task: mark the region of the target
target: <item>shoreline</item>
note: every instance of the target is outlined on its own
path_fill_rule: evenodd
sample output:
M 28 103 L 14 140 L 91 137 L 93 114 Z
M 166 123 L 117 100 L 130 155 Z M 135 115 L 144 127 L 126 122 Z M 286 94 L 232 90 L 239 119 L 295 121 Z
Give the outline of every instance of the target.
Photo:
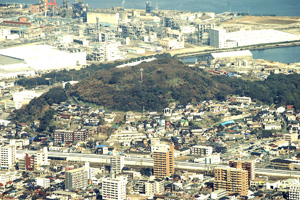
M 213 53 L 225 52 L 232 51 L 251 50 L 261 50 L 278 48 L 291 47 L 296 46 L 300 46 L 300 40 L 296 40 L 298 41 L 290 41 L 277 43 L 263 44 L 253 45 L 249 46 L 245 46 L 232 48 L 214 49 L 209 49 L 201 51 L 194 52 L 180 53 L 173 55 L 179 58 L 181 58 L 201 56 L 207 55 Z

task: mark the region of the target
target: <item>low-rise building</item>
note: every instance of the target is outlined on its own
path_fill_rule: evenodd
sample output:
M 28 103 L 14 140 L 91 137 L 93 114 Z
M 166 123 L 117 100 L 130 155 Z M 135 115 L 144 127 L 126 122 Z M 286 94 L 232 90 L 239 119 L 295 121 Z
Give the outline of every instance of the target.
M 193 146 L 191 150 L 191 154 L 196 155 L 204 156 L 208 156 L 212 154 L 212 148 L 211 146 L 207 146 L 195 145 L 197 146 Z
M 292 161 L 281 159 L 275 159 L 271 160 L 271 166 L 276 169 L 287 169 L 291 170 L 294 169 L 294 163 Z

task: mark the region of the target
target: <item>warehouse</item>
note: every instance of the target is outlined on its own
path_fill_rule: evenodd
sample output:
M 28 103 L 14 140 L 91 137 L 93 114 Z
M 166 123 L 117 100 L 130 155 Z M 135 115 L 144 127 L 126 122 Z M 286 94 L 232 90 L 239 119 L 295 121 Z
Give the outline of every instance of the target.
M 58 50 L 54 47 L 46 45 L 25 45 L 23 46 L 13 47 L 0 50 L 0 55 L 10 57 L 16 60 L 22 60 L 28 66 L 36 71 L 40 71 L 57 70 L 67 69 L 79 67 L 86 64 L 86 53 L 84 52 L 71 53 L 63 51 Z M 15 70 L 17 70 L 17 65 L 15 65 Z M 23 66 L 19 64 L 20 68 Z
M 273 43 L 291 41 L 300 40 L 300 36 L 280 31 L 276 30 L 269 29 L 267 30 L 256 30 L 240 31 L 227 33 L 225 29 L 212 29 L 209 36 L 210 40 L 210 45 L 217 48 L 231 48 L 235 47 L 253 45 L 262 44 Z
M 34 76 L 35 72 L 33 68 L 29 67 L 23 59 L 19 59 L 2 55 L 0 53 L 0 80 L 4 79 L 8 79 L 12 78 L 21 77 Z

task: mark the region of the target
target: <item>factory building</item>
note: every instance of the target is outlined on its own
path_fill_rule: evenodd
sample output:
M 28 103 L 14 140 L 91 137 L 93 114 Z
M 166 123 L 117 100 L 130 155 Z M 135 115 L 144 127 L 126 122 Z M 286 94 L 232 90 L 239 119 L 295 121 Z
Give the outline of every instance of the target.
M 13 101 L 16 109 L 20 109 L 23 105 L 25 105 L 29 104 L 30 101 L 35 98 L 36 98 L 43 94 L 41 93 L 36 93 L 35 91 L 25 90 L 24 91 L 13 93 Z
M 5 79 L 15 78 L 20 77 L 27 77 L 34 76 L 35 74 L 35 70 L 28 65 L 25 61 L 25 60 L 7 56 L 3 55 L 0 54 L 0 80 Z
M 225 66 L 230 67 L 227 65 L 230 65 L 232 67 L 247 67 L 252 65 L 253 63 L 253 58 L 252 53 L 248 50 L 245 50 L 241 51 L 232 51 L 228 52 L 212 53 L 205 58 L 200 59 L 203 60 L 207 60 L 208 65 L 213 68 L 216 67 Z
M 70 69 L 78 67 L 82 65 L 86 65 L 86 53 L 84 52 L 69 53 L 69 52 L 59 50 L 54 47 L 46 45 L 28 45 L 24 46 L 20 46 L 3 49 L 0 50 L 0 55 L 12 58 L 20 61 L 19 63 L 13 62 L 14 66 L 14 70 L 19 70 L 24 71 L 24 62 L 26 65 L 32 68 L 36 71 L 42 71 L 57 70 Z M 7 68 L 2 68 L 5 70 L 10 70 Z M 2 66 L 6 67 L 3 63 Z M 22 65 L 21 61 L 24 61 Z M 1 67 L 1 61 L 0 64 Z
M 210 46 L 212 46 L 218 48 L 231 48 L 236 47 L 253 45 L 262 44 L 273 43 L 299 40 L 300 36 L 276 30 L 269 29 L 267 30 L 260 30 L 240 31 L 227 33 L 225 29 L 211 29 L 210 32 L 209 36 L 210 40 Z
M 111 12 L 105 11 L 101 12 L 87 12 L 87 23 L 90 24 L 97 24 L 97 19 L 99 23 L 104 23 L 117 25 L 119 21 L 120 17 L 120 14 L 116 12 L 112 11 Z

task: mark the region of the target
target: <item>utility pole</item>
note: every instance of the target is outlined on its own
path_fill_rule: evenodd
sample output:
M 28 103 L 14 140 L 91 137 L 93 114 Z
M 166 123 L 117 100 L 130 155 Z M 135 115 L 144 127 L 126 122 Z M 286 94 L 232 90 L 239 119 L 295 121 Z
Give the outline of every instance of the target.
M 143 82 L 143 68 L 140 69 L 141 75 L 141 82 Z

